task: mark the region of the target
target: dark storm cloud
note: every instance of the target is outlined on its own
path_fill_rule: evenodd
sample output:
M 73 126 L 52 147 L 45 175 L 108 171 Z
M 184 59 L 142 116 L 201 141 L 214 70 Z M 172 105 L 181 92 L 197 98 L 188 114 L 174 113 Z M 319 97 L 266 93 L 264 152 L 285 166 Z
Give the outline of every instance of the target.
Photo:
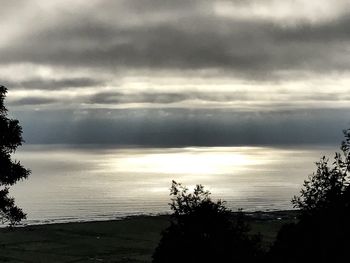
M 341 44 L 343 40 L 344 41 L 348 41 L 350 38 L 350 29 L 348 25 L 350 24 L 350 14 L 346 15 L 338 18 L 338 19 L 324 23 L 314 25 L 306 23 L 294 28 L 294 27 L 290 28 L 287 30 L 278 32 L 275 37 L 276 40 L 295 43 L 296 42 L 307 42 L 311 41 L 311 43 L 322 42 L 332 43 L 333 42 Z
M 68 110 L 56 111 L 35 111 L 15 112 L 23 125 L 25 138 L 28 143 L 100 143 L 124 145 L 159 146 L 188 146 L 195 145 L 199 146 L 262 145 L 307 144 L 338 144 L 342 137 L 341 130 L 349 126 L 349 110 L 318 110 L 303 109 L 290 111 L 268 112 L 237 112 L 228 110 L 147 109 L 139 110 L 125 109 L 123 110 L 112 110 L 108 112 L 101 110 L 92 110 L 80 113 Z
M 51 98 L 32 97 L 31 97 L 26 97 L 24 98 L 12 101 L 8 104 L 11 106 L 20 106 L 33 105 L 37 105 L 50 104 L 58 102 L 58 100 Z
M 160 1 L 125 1 L 113 3 L 113 1 L 103 1 L 92 10 L 101 16 L 106 15 L 105 19 L 98 19 L 87 11 L 82 10 L 62 15 L 61 19 L 42 29 L 25 35 L 10 45 L 2 48 L 0 55 L 0 63 L 29 62 L 50 65 L 85 67 L 100 67 L 110 70 L 146 69 L 175 70 L 219 69 L 229 74 L 235 74 L 251 79 L 276 77 L 275 73 L 281 70 L 287 70 L 315 72 L 350 70 L 350 62 L 341 56 L 349 46 L 347 41 L 350 40 L 349 15 L 344 15 L 328 23 L 301 23 L 293 27 L 284 26 L 272 21 L 257 19 L 243 19 L 218 16 L 206 9 L 207 6 L 199 1 Z M 130 23 L 124 23 L 112 17 L 113 9 L 119 15 L 119 7 L 139 15 L 135 17 L 130 16 Z M 141 20 L 137 24 L 132 23 L 133 18 Z M 167 14 L 170 18 L 166 19 Z
M 55 79 L 33 78 L 35 79 L 31 79 L 20 81 L 2 80 L 2 84 L 12 89 L 18 89 L 16 88 L 27 89 L 35 89 L 52 90 L 56 90 L 68 88 L 86 87 L 99 86 L 104 85 L 104 82 L 96 79 L 88 78 L 62 78 L 57 80 Z
M 244 45 L 240 39 L 230 36 L 221 36 L 211 30 L 199 32 L 195 29 L 186 32 L 173 25 L 158 25 L 153 27 L 131 28 L 127 30 L 112 27 L 101 29 L 108 32 L 109 42 L 104 42 L 102 38 L 100 44 L 85 47 L 87 42 L 99 42 L 99 37 L 93 38 L 96 34 L 100 35 L 100 26 L 90 26 L 86 28 L 79 28 L 74 31 L 59 30 L 44 32 L 35 38 L 19 45 L 12 46 L 10 51 L 4 52 L 0 55 L 2 63 L 9 62 L 32 62 L 36 63 L 86 67 L 95 66 L 101 67 L 144 68 L 175 69 L 229 68 L 247 68 L 260 66 L 253 63 L 264 59 L 265 55 L 253 49 L 244 52 L 238 45 Z M 91 29 L 87 40 L 84 33 Z M 78 50 L 74 47 L 80 43 L 82 47 Z M 72 40 L 71 34 L 75 35 Z

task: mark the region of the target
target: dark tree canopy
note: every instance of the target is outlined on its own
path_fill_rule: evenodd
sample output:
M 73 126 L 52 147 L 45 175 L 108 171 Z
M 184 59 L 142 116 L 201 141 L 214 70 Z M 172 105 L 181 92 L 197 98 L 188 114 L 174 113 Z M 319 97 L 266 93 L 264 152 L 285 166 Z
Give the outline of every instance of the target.
M 304 186 L 300 193 L 300 196 L 293 198 L 292 202 L 296 208 L 300 209 L 302 218 L 305 218 L 319 216 L 328 216 L 331 214 L 338 215 L 340 212 L 343 216 L 345 212 L 349 215 L 350 201 L 350 129 L 344 131 L 345 138 L 341 145 L 341 153 L 336 153 L 332 165 L 329 165 L 329 160 L 324 157 L 318 162 L 316 163 L 317 167 L 317 171 L 304 182 Z
M 249 228 L 243 219 L 243 214 L 239 213 L 234 216 L 231 211 L 227 209 L 222 201 L 213 202 L 210 198 L 210 193 L 203 188 L 200 184 L 196 186 L 193 193 L 189 193 L 187 188 L 173 181 L 170 195 L 172 196 L 170 205 L 173 212 L 170 226 L 162 233 L 162 237 L 158 246 L 155 251 L 153 258 L 153 263 L 188 262 L 252 262 L 257 259 L 260 249 L 260 240 L 259 236 L 248 236 Z
M 25 218 L 25 215 L 21 209 L 16 206 L 12 197 L 9 197 L 9 187 L 20 180 L 29 177 L 30 171 L 24 168 L 19 161 L 13 161 L 11 158 L 11 154 L 15 152 L 18 146 L 22 145 L 23 140 L 22 137 L 22 129 L 17 120 L 8 118 L 7 113 L 7 108 L 3 105 L 7 90 L 4 86 L 0 86 L 0 187 L 1 185 L 0 194 L 0 219 L 3 223 L 7 223 L 11 225 L 18 223 Z
M 294 197 L 292 202 L 296 208 L 300 209 L 300 217 L 298 224 L 291 224 L 282 228 L 272 249 L 271 253 L 278 263 L 282 258 L 284 262 L 304 262 L 307 260 L 311 262 L 345 262 L 344 259 L 348 257 L 348 249 L 350 246 L 350 173 L 350 129 L 344 131 L 345 139 L 342 143 L 340 153 L 336 153 L 332 164 L 329 164 L 329 160 L 324 157 L 317 163 L 317 171 L 305 181 L 299 197 Z

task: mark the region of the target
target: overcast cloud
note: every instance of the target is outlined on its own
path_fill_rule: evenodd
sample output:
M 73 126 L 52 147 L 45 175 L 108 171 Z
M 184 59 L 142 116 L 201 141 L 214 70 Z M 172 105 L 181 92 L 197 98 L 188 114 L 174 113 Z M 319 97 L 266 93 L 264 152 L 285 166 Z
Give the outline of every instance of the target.
M 174 0 L 64 1 L 53 0 L 7 1 L 0 0 L 2 21 L 0 25 L 0 83 L 10 88 L 7 102 L 12 114 L 24 123 L 24 133 L 28 143 L 107 143 L 149 145 L 190 145 L 332 143 L 339 139 L 342 129 L 350 126 L 350 3 L 346 0 L 284 1 L 270 0 L 224 1 Z

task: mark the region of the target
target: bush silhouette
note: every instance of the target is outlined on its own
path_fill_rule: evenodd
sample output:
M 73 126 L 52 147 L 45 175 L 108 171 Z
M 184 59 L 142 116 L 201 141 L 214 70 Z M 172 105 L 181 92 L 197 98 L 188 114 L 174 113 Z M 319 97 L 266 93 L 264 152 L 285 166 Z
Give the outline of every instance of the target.
M 153 258 L 153 263 L 188 262 L 253 262 L 259 256 L 259 250 L 260 240 L 259 236 L 248 236 L 249 226 L 244 222 L 243 214 L 239 213 L 233 216 L 231 211 L 227 209 L 222 201 L 213 202 L 210 198 L 210 193 L 203 188 L 200 184 L 196 186 L 193 193 L 189 193 L 187 188 L 173 181 L 170 194 L 172 196 L 170 205 L 173 212 L 171 216 L 171 224 L 163 233 L 159 244 L 154 253 Z
M 300 209 L 299 223 L 295 224 L 291 224 L 283 227 L 279 233 L 276 241 L 271 250 L 271 257 L 277 262 L 303 262 L 307 260 L 311 262 L 341 262 L 348 257 L 348 248 L 350 244 L 350 180 L 349 176 L 350 170 L 350 130 L 344 131 L 345 139 L 342 143 L 341 148 L 341 153 L 336 153 L 332 165 L 329 165 L 329 161 L 324 157 L 317 164 L 317 171 L 305 181 L 299 197 L 294 197 L 292 202 L 296 208 Z
M 11 154 L 23 143 L 22 134 L 22 130 L 18 120 L 9 119 L 7 116 L 7 110 L 4 105 L 4 100 L 7 90 L 4 86 L 0 86 L 0 185 L 2 188 L 0 191 L 0 219 L 3 223 L 7 223 L 13 225 L 25 218 L 25 215 L 21 209 L 16 206 L 12 197 L 9 197 L 9 187 L 22 179 L 27 178 L 31 171 L 25 169 L 20 163 L 19 161 L 11 161 Z

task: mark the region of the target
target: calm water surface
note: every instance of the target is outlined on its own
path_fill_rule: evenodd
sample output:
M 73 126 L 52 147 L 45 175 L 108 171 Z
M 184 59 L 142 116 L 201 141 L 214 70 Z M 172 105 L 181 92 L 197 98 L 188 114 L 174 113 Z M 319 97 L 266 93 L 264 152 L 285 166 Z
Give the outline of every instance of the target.
M 265 147 L 211 147 L 123 149 L 117 148 L 105 149 L 93 146 L 77 147 L 58 145 L 26 145 L 16 153 L 15 158 L 21 161 L 24 166 L 32 170 L 32 174 L 28 180 L 19 183 L 13 187 L 11 192 L 15 197 L 18 205 L 24 209 L 28 216 L 27 223 L 97 220 L 108 219 L 139 214 L 154 214 L 168 212 L 169 190 L 172 179 L 181 182 L 191 188 L 196 184 L 202 184 L 212 192 L 213 198 L 220 198 L 227 201 L 227 206 L 233 209 L 260 210 L 291 209 L 291 197 L 298 193 L 304 179 L 315 170 L 314 164 L 323 155 L 332 156 L 336 148 L 324 147 L 273 148 Z

